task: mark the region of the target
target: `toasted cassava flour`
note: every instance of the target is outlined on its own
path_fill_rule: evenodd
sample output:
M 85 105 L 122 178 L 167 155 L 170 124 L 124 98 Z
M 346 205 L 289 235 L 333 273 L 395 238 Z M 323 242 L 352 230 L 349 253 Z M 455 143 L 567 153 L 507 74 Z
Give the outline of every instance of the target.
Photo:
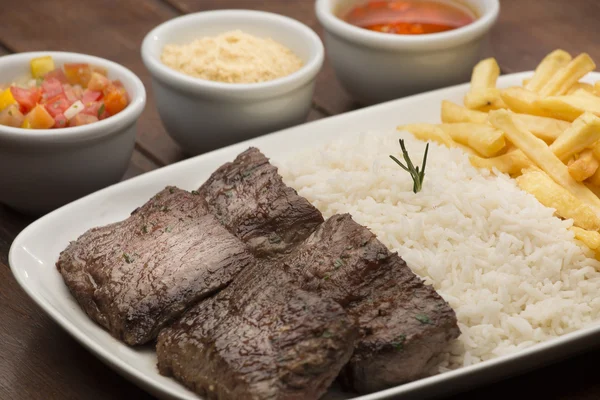
M 237 30 L 224 33 L 215 37 L 206 37 L 198 39 L 188 44 L 181 45 L 171 44 L 164 47 L 161 57 L 162 62 L 171 68 L 191 76 L 212 81 L 231 83 L 252 83 L 268 81 L 289 75 L 301 68 L 303 64 L 302 60 L 289 49 L 281 44 L 269 38 L 260 38 Z
M 593 253 L 575 239 L 569 228 L 573 221 L 556 218 L 552 210 L 539 203 L 532 195 L 522 191 L 508 175 L 476 169 L 470 165 L 467 155 L 458 149 L 451 149 L 431 143 L 422 190 L 416 194 L 412 191 L 413 182 L 410 176 L 389 158 L 390 153 L 402 159 L 398 138 L 404 136 L 411 159 L 420 165 L 426 143 L 415 139 L 410 134 L 393 131 L 344 136 L 324 146 L 306 151 L 289 158 L 273 159 L 285 181 L 310 201 L 328 217 L 337 213 L 350 213 L 357 222 L 368 227 L 392 250 L 398 252 L 412 270 L 435 288 L 456 312 L 462 335 L 442 361 L 441 370 L 473 364 L 512 353 L 598 322 L 600 318 L 600 263 L 593 258 Z

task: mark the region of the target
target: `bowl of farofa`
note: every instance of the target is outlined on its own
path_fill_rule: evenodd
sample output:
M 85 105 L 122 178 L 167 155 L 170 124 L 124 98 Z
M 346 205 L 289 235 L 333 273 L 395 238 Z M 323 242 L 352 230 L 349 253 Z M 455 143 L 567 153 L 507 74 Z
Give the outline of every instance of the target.
M 170 135 L 190 154 L 197 154 L 304 122 L 310 109 L 316 76 L 322 66 L 324 55 L 323 45 L 314 31 L 296 20 L 272 13 L 244 10 L 219 10 L 192 14 L 170 20 L 160 25 L 147 34 L 142 45 L 142 58 L 151 75 L 158 109 L 162 121 Z

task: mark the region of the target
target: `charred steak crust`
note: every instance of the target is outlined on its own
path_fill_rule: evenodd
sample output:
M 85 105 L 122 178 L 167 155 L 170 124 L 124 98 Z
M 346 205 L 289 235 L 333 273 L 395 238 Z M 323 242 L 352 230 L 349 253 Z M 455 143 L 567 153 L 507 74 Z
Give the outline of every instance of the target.
M 352 318 L 334 301 L 300 289 L 282 268 L 266 269 L 263 262 L 243 271 L 230 286 L 215 296 L 196 305 L 174 324 L 160 333 L 157 344 L 158 365 L 161 374 L 173 376 L 195 392 L 210 399 L 228 400 L 263 399 L 292 400 L 317 399 L 324 393 L 352 354 L 358 331 Z
M 284 268 L 291 274 L 295 274 L 301 288 L 337 302 L 357 321 L 360 331 L 360 336 L 353 355 L 342 374 L 342 381 L 358 392 L 373 392 L 420 378 L 429 372 L 435 359 L 459 333 L 455 313 L 431 286 L 426 285 L 416 276 L 396 253 L 392 253 L 366 228 L 354 222 L 349 214 L 332 216 L 291 253 L 282 260 Z
M 106 328 L 112 335 L 130 345 L 142 344 L 154 339 L 160 329 L 176 318 L 187 308 L 199 300 L 214 293 L 227 285 L 237 273 L 252 263 L 254 259 L 242 242 L 225 229 L 207 209 L 206 203 L 201 197 L 173 187 L 167 187 L 138 209 L 126 220 L 103 227 L 91 229 L 69 245 L 60 255 L 57 266 L 72 294 L 90 318 Z
M 225 164 L 215 171 L 198 191 L 207 202 L 209 210 L 235 235 L 247 244 L 256 255 L 261 257 L 275 255 L 287 252 L 310 235 L 323 220 L 321 213 L 306 199 L 298 195 L 296 191 L 284 183 L 275 166 L 256 148 L 251 148 L 240 154 L 233 162 Z

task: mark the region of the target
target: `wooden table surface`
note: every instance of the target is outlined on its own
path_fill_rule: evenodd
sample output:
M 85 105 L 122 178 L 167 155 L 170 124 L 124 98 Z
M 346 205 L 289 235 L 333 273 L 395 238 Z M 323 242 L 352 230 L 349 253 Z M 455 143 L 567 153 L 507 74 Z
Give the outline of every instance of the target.
M 166 134 L 157 114 L 149 77 L 140 57 L 141 40 L 148 31 L 161 22 L 186 13 L 219 8 L 241 8 L 265 10 L 296 18 L 322 33 L 313 11 L 313 0 L 52 0 L 18 0 L 2 7 L 0 14 L 0 55 L 20 52 L 42 50 L 59 50 L 86 53 L 110 59 L 124 65 L 141 77 L 149 93 L 147 106 L 139 122 L 136 147 L 124 180 L 184 159 L 182 149 Z M 21 215 L 0 205 L 0 399 L 116 399 L 148 399 L 152 398 L 105 366 L 74 340 L 36 306 L 20 288 L 8 268 L 8 250 L 15 237 L 33 218 Z M 501 16 L 490 36 L 487 54 L 496 57 L 504 73 L 531 70 L 546 53 L 558 47 L 573 53 L 587 52 L 600 61 L 600 48 L 595 29 L 600 18 L 600 2 L 596 0 L 502 0 Z M 596 367 L 600 351 L 591 349 L 587 353 L 551 366 L 543 367 L 527 374 L 453 396 L 448 399 L 503 399 L 513 397 L 517 391 L 531 391 L 541 399 L 600 399 L 600 369 Z M 318 78 L 313 107 L 307 120 L 313 120 L 348 111 L 359 107 L 343 91 L 337 82 L 330 66 L 326 63 Z

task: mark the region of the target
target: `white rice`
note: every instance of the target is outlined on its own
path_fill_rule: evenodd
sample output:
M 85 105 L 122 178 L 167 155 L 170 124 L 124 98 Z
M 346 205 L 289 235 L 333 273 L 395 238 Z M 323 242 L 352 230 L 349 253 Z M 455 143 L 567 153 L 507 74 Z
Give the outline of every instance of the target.
M 471 166 L 465 153 L 431 143 L 423 188 L 418 194 L 413 194 L 411 177 L 388 157 L 390 153 L 402 160 L 398 138 L 403 137 L 415 166 L 421 164 L 425 143 L 415 139 L 409 134 L 394 131 L 345 136 L 319 148 L 301 152 L 283 160 L 273 159 L 285 181 L 320 209 L 326 217 L 339 213 L 350 213 L 356 221 L 367 226 L 391 249 L 398 252 L 413 271 L 434 287 L 456 312 L 462 334 L 442 363 L 440 370 L 452 369 L 505 355 L 581 328 L 600 318 L 600 264 L 589 250 L 577 243 L 568 228 L 573 224 L 553 216 L 553 210 L 543 206 L 531 195 L 521 190 L 509 176 L 476 169 Z

